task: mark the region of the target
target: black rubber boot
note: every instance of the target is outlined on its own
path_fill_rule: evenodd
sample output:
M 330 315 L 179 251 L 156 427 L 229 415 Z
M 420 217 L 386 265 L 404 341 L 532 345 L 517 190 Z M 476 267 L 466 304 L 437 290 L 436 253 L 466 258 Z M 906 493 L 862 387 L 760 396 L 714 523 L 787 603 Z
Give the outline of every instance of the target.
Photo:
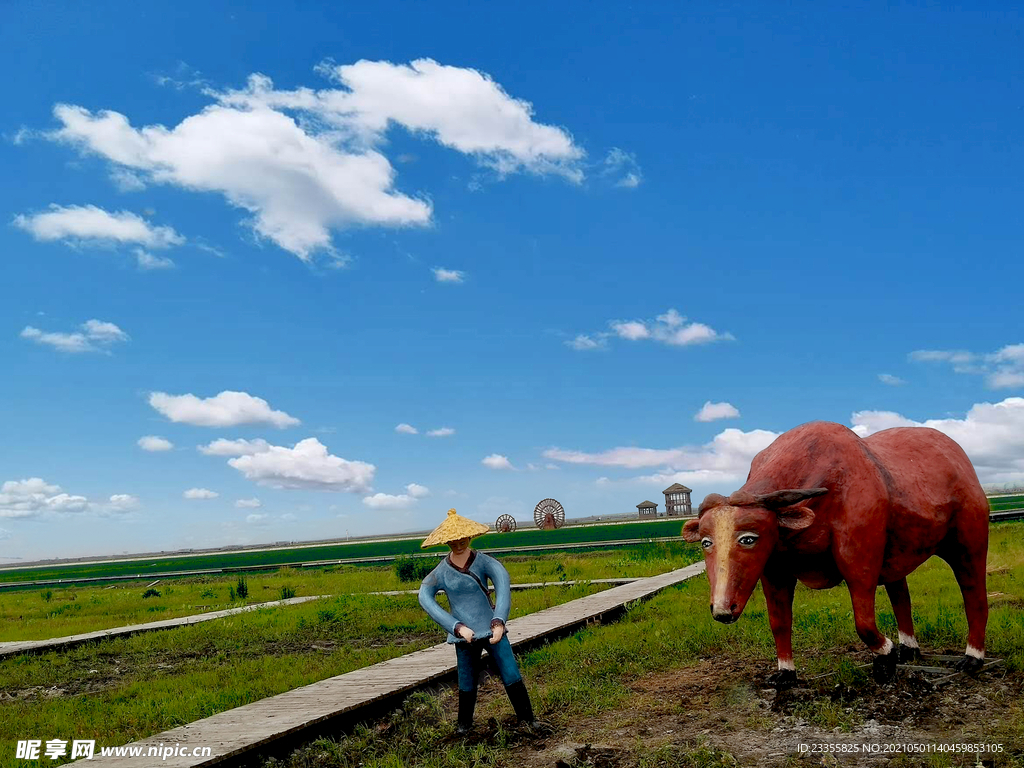
M 467 691 L 459 690 L 458 721 L 456 731 L 457 735 L 466 735 L 471 731 L 472 727 L 474 711 L 477 698 L 477 690 Z
M 521 680 L 511 685 L 505 687 L 506 692 L 509 698 L 511 704 L 520 722 L 530 724 L 534 722 L 534 717 L 532 707 L 527 690 L 523 681 Z

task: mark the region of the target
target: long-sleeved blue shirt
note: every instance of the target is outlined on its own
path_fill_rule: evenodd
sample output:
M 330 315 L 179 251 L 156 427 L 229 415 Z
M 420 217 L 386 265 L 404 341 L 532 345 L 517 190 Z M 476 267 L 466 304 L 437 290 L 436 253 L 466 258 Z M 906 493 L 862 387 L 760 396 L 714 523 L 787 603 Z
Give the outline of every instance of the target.
M 468 573 L 463 573 L 445 558 L 422 582 L 419 592 L 419 603 L 433 620 L 448 632 L 448 643 L 465 642 L 454 634 L 456 625 L 461 623 L 473 630 L 476 639 L 490 638 L 492 620 L 507 621 L 510 610 L 510 578 L 505 568 L 494 558 L 480 552 L 472 551 L 466 570 L 476 575 L 479 582 Z M 488 578 L 494 584 L 496 602 L 493 608 L 481 585 L 486 587 Z M 446 593 L 452 612 L 445 611 L 436 601 L 436 593 L 442 590 Z

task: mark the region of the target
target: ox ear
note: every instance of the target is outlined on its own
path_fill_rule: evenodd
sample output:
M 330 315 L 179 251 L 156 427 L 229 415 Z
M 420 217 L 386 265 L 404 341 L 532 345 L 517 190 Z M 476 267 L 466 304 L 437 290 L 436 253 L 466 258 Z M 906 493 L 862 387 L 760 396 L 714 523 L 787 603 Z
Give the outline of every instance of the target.
M 807 489 L 786 489 L 756 496 L 757 503 L 768 509 L 776 509 L 797 504 L 802 501 L 828 493 L 828 489 L 820 487 Z
M 794 506 L 785 509 L 777 510 L 776 515 L 779 528 L 788 531 L 797 531 L 802 530 L 810 526 L 813 522 L 815 518 L 814 512 L 807 507 L 799 506 Z
M 686 542 L 693 543 L 700 541 L 701 538 L 699 532 L 699 519 L 695 518 L 690 520 L 685 523 L 682 529 L 682 537 Z
M 698 516 L 702 515 L 710 509 L 727 504 L 727 499 L 723 496 L 716 493 L 708 494 L 698 507 Z

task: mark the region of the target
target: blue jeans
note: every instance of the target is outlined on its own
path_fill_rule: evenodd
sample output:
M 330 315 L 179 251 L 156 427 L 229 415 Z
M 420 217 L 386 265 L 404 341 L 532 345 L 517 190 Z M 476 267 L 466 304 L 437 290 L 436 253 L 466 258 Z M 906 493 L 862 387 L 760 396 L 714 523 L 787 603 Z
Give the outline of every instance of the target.
M 501 680 L 506 687 L 522 680 L 515 657 L 506 635 L 497 644 L 491 645 L 488 638 L 476 640 L 470 643 L 460 642 L 455 643 L 457 659 L 459 691 L 476 691 L 479 672 L 482 668 L 481 655 L 484 649 L 496 663 Z

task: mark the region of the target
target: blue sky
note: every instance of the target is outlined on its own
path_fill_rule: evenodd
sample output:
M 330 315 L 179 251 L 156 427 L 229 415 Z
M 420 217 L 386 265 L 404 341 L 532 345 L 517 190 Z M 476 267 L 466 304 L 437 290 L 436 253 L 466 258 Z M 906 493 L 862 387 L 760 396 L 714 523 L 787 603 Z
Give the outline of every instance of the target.
M 251 3 L 13 3 L 0 10 L 0 61 L 13 76 L 0 83 L 0 207 L 4 300 L 0 306 L 0 562 L 430 529 L 450 506 L 486 523 L 507 512 L 522 520 L 546 496 L 561 500 L 569 516 L 629 512 L 677 480 L 702 495 L 739 488 L 754 454 L 784 430 L 815 418 L 840 422 L 864 435 L 896 424 L 929 423 L 960 440 L 987 484 L 1024 483 L 1024 356 L 1021 217 L 1024 121 L 1020 13 L 1001 5 L 823 8 L 820 4 L 558 5 Z

